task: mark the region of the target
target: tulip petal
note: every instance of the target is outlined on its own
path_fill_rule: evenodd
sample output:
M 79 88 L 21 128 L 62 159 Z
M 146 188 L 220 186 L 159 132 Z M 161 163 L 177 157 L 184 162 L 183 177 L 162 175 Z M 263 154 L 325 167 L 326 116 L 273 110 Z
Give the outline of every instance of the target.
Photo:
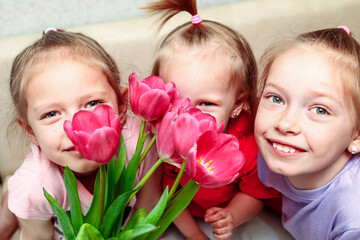
M 90 133 L 90 134 L 96 130 L 96 129 L 101 127 L 102 126 L 102 122 L 100 120 L 98 116 L 93 113 L 89 111 L 83 110 L 80 111 L 74 114 L 72 122 L 73 128 L 74 129 L 78 131 L 81 131 Z
M 68 120 L 65 120 L 64 125 L 63 127 L 69 138 L 76 146 L 77 143 L 77 138 L 73 132 L 72 122 Z
M 90 156 L 90 160 L 91 160 L 95 161 L 101 164 L 106 164 L 114 155 L 118 147 L 119 143 L 119 137 L 116 131 L 116 130 L 113 129 L 109 127 L 103 127 L 103 128 L 95 130 L 93 134 L 90 137 L 88 141 L 87 148 L 92 151 L 88 151 Z
M 185 170 L 189 176 L 199 183 L 199 185 L 206 187 L 218 187 L 230 183 L 236 179 L 239 173 L 239 171 L 243 166 L 245 162 L 244 156 L 239 150 L 239 145 L 237 139 L 232 135 L 221 133 L 217 133 L 216 130 L 210 130 L 200 136 L 195 144 L 196 148 L 187 156 Z
M 75 145 L 75 146 L 83 157 L 90 160 L 90 155 L 88 154 L 88 150 L 86 146 L 88 142 L 89 137 L 90 139 L 90 134 L 85 132 L 82 132 L 74 130 L 74 135 L 75 135 L 77 140 L 76 143 L 78 144 L 76 144 L 73 142 Z
M 187 113 L 182 113 L 184 114 L 180 114 L 176 122 L 174 132 L 174 138 L 176 150 L 181 156 L 186 157 L 188 154 L 190 150 L 194 145 L 198 137 L 199 129 L 199 123 L 194 117 Z
M 162 91 L 157 89 L 153 89 L 145 93 L 140 97 L 139 102 L 140 102 L 138 110 L 138 114 L 144 118 L 148 121 L 151 121 L 156 119 L 162 116 L 166 109 L 168 108 L 170 100 L 169 97 L 165 91 Z
M 104 104 L 101 104 L 96 107 L 92 113 L 93 113 L 96 115 L 103 126 L 111 126 L 111 121 L 116 115 L 115 111 L 109 106 Z
M 153 76 L 146 77 L 148 78 L 143 79 L 142 83 L 147 85 L 152 89 L 158 89 L 166 91 L 165 84 L 163 80 L 160 77 L 152 75 Z
M 166 159 L 173 155 L 175 151 L 174 134 L 173 135 L 177 114 L 174 112 L 167 112 L 163 117 L 161 122 L 160 125 L 157 136 L 157 145 L 158 151 L 160 156 L 159 157 L 163 159 Z

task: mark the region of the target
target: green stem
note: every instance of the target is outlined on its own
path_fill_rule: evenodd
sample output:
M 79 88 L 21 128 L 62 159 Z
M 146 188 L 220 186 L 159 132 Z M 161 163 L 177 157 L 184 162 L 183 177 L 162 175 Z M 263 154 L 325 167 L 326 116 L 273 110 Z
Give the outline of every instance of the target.
M 155 142 L 156 140 L 156 135 L 154 135 L 150 142 L 142 154 L 139 160 L 138 166 L 140 166 L 142 162 L 151 148 Z
M 168 202 L 171 197 L 172 197 L 176 190 L 179 184 L 185 169 L 185 159 L 183 159 L 183 162 L 179 172 L 169 193 L 168 198 Z
M 132 199 L 135 194 L 137 193 L 150 177 L 160 165 L 163 161 L 164 160 L 158 159 L 157 161 L 152 167 L 140 181 L 135 188 L 140 187 L 139 189 L 132 194 L 129 198 L 128 202 Z
M 139 144 L 140 143 L 140 139 L 141 139 L 144 133 L 144 132 L 146 121 L 142 121 L 141 126 L 139 133 L 138 141 L 137 144 L 137 148 Z
M 100 190 L 99 207 L 99 219 L 98 217 L 99 222 L 96 224 L 98 224 L 97 229 L 100 229 L 101 224 L 104 212 L 105 195 L 106 189 L 106 166 L 102 164 L 100 164 Z

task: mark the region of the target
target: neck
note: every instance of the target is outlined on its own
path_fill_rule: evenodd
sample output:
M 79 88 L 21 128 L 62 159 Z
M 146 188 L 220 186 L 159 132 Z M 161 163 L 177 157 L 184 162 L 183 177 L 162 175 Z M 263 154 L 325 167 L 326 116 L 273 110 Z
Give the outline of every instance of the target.
M 289 180 L 294 187 L 298 189 L 306 190 L 310 190 L 319 188 L 329 183 L 345 166 L 350 159 L 352 154 L 348 153 L 341 157 L 337 160 L 333 162 L 329 165 L 322 169 L 318 171 L 300 175 L 288 177 Z
M 96 170 L 88 174 L 76 174 L 76 177 L 90 193 L 93 194 L 94 190 L 95 181 L 98 170 L 96 168 Z

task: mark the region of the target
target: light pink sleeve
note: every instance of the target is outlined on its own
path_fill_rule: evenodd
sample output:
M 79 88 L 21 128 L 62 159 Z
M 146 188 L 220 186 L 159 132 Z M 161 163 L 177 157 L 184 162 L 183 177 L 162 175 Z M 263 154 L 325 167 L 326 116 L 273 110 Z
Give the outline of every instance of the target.
M 66 194 L 64 195 L 65 188 L 62 176 L 56 165 L 47 160 L 39 151 L 36 146 L 32 146 L 32 152 L 26 158 L 21 166 L 9 180 L 8 182 L 9 198 L 8 205 L 10 210 L 18 217 L 25 219 L 34 219 L 47 220 L 51 218 L 54 214 L 53 210 L 44 195 L 43 188 L 47 190 L 59 203 L 63 207 Z

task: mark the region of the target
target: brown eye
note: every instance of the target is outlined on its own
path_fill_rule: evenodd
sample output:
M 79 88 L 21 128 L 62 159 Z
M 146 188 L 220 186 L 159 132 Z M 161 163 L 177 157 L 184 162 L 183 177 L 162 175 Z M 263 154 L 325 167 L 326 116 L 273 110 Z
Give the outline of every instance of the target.
M 47 113 L 43 115 L 42 119 L 45 118 L 49 118 L 54 117 L 60 114 L 54 111 L 51 112 Z
M 89 108 L 94 107 L 100 104 L 100 101 L 96 100 L 97 101 L 90 101 L 90 102 L 86 104 L 86 108 Z

